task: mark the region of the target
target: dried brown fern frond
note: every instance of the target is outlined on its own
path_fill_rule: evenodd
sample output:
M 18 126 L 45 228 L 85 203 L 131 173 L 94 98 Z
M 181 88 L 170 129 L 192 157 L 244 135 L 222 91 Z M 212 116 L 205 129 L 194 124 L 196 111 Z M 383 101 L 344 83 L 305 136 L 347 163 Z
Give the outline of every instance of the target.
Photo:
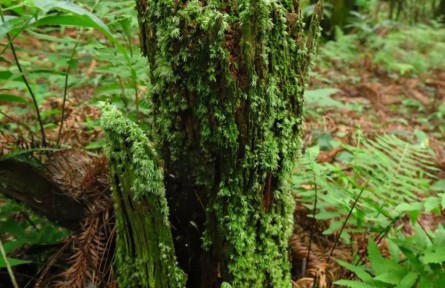
M 84 221 L 79 232 L 72 236 L 73 249 L 74 253 L 68 258 L 69 267 L 56 277 L 56 287 L 113 287 L 114 277 L 110 266 L 114 247 L 114 221 L 110 219 L 112 204 L 108 183 L 107 163 L 105 157 L 90 157 L 86 152 L 79 150 L 65 150 L 54 154 L 48 159 L 47 164 L 50 177 L 63 191 L 87 207 Z
M 107 212 L 102 218 L 96 215 L 88 218 L 84 224 L 80 233 L 74 237 L 73 243 L 75 252 L 68 260 L 70 267 L 58 276 L 62 279 L 57 281 L 56 287 L 70 287 L 74 288 L 93 287 L 108 287 L 113 281 L 108 275 L 110 271 L 109 266 L 111 262 L 109 258 L 109 239 L 114 237 L 109 229 L 108 225 L 102 225 L 108 215 Z
M 18 128 L 13 131 L 5 131 L 0 128 L 1 133 L 0 134 L 0 157 L 21 149 L 25 150 L 27 149 L 31 149 L 38 146 L 35 140 L 34 135 L 28 128 L 26 130 Z
M 83 178 L 81 182 L 81 187 L 84 192 L 86 197 L 92 197 L 96 198 L 97 194 L 103 193 L 108 190 L 108 181 L 107 160 L 103 155 L 99 157 L 94 157 L 86 168 L 87 168 L 83 174 Z
M 315 287 L 314 283 L 315 279 L 313 278 L 305 277 L 292 282 L 292 287 L 295 288 L 311 288 Z
M 348 276 L 349 272 L 330 258 L 340 259 L 344 261 L 349 261 L 353 258 L 350 249 L 345 249 L 341 247 L 335 249 L 329 258 L 334 243 L 334 239 L 328 238 L 321 233 L 327 225 L 322 222 L 316 222 L 307 216 L 309 211 L 301 205 L 297 205 L 294 216 L 295 218 L 294 232 L 291 238 L 290 243 L 291 252 L 294 275 L 293 288 L 315 287 L 314 284 L 321 288 L 327 288 L 332 287 L 335 281 Z
M 73 198 L 80 199 L 84 194 L 84 189 L 83 185 L 85 177 L 90 169 L 89 166 L 91 165 L 92 159 L 88 156 L 86 152 L 79 150 L 64 150 L 59 152 L 54 153 L 47 162 L 47 167 L 51 180 L 59 186 L 64 193 L 69 193 Z

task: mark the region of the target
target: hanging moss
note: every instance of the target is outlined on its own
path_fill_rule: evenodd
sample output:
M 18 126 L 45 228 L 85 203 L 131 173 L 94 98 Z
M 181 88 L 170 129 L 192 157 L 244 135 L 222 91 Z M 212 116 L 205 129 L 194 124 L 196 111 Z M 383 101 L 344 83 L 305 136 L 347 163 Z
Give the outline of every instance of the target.
M 157 155 L 150 146 L 146 137 L 138 127 L 127 119 L 111 105 L 103 105 L 102 109 L 101 126 L 104 130 L 106 142 L 105 147 L 109 162 L 109 168 L 117 221 L 117 244 L 116 261 L 119 287 L 143 287 L 151 288 L 166 287 L 170 288 L 185 287 L 185 278 L 183 272 L 177 268 L 168 216 L 168 209 L 165 194 L 162 169 L 158 164 Z
M 150 99 L 153 106 L 150 131 L 165 161 L 166 169 L 179 182 L 205 192 L 206 220 L 204 243 L 214 257 L 220 279 L 235 287 L 291 287 L 288 241 L 292 228 L 294 203 L 290 188 L 290 177 L 301 149 L 303 95 L 305 82 L 318 35 L 318 18 L 321 13 L 321 6 L 317 6 L 310 35 L 305 37 L 297 1 L 260 0 L 216 1 L 137 0 L 141 32 L 141 46 L 149 61 L 149 72 L 151 84 Z

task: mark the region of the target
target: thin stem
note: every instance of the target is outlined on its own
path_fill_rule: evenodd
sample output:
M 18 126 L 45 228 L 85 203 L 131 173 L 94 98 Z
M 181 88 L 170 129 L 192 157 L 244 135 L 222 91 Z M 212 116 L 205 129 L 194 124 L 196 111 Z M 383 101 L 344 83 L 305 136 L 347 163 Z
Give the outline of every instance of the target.
M 15 276 L 13 272 L 10 264 L 7 258 L 7 256 L 2 242 L 0 238 L 0 251 L 3 258 L 5 262 L 6 267 L 12 283 L 14 288 L 19 288 L 19 287 L 15 278 Z
M 57 140 L 57 145 L 59 148 L 60 144 L 63 126 L 64 125 L 65 115 L 66 102 L 67 98 L 68 86 L 69 75 L 71 70 L 71 66 L 69 62 L 68 67 L 66 72 L 64 84 L 64 90 L 62 108 L 61 122 L 59 128 Z M 83 29 L 78 33 L 77 37 L 76 42 L 71 53 L 70 58 L 68 62 L 72 60 L 76 52 L 77 48 Z
M 136 115 L 136 121 L 138 124 L 139 120 L 139 97 L 138 90 L 137 81 L 134 77 L 133 82 L 135 94 Z M 130 52 L 130 56 L 133 57 L 133 52 L 131 40 L 130 35 L 127 34 L 127 39 Z M 136 75 L 135 71 L 134 71 L 132 66 L 131 68 L 131 63 L 128 64 L 130 64 L 130 68 L 133 75 Z
M 128 33 L 125 33 L 127 37 L 127 41 L 129 46 L 130 56 L 133 57 L 133 50 L 132 46 L 131 37 Z
M 398 217 L 393 218 L 389 224 L 377 235 L 374 238 L 374 240 L 378 246 L 380 243 L 388 233 L 393 226 L 404 214 L 405 213 L 402 213 L 397 216 Z M 361 256 L 359 256 L 354 265 L 355 266 L 363 265 L 365 262 L 365 257 Z M 365 234 L 369 232 L 369 228 L 365 233 Z
M 1 111 L 0 110 L 0 114 L 9 119 L 13 121 L 13 122 L 17 122 L 16 119 L 15 119 L 12 117 Z
M 122 78 L 123 77 L 118 76 L 119 85 L 121 90 L 122 100 L 125 108 L 128 113 L 129 111 L 128 107 L 129 105 L 128 100 L 126 95 L 125 88 Z
M 139 120 L 139 98 L 138 91 L 137 82 L 136 80 L 132 81 L 134 82 L 135 98 L 136 112 L 136 121 L 138 124 Z
M 63 252 L 73 243 L 74 236 L 71 236 L 65 243 L 51 258 L 48 262 L 43 270 L 40 275 L 37 281 L 34 286 L 36 288 L 40 288 L 43 280 L 44 278 L 48 273 L 50 269 Z
M 310 256 L 312 240 L 314 234 L 313 231 L 314 228 L 316 223 L 316 217 L 315 219 L 316 214 L 318 199 L 318 186 L 316 180 L 315 173 L 314 173 L 315 195 L 313 213 L 313 225 L 310 229 L 310 235 L 308 247 L 308 251 L 305 264 L 308 265 Z M 306 272 L 306 266 L 304 266 L 303 276 L 305 276 Z
M 362 194 L 365 190 L 368 185 L 369 181 L 362 187 L 362 188 L 355 200 L 345 220 L 342 225 L 341 229 L 337 238 L 336 239 L 334 244 L 329 254 L 327 261 L 328 264 L 335 249 L 338 244 L 342 233 L 351 215 L 357 204 L 359 199 L 360 199 Z
M 416 221 L 423 231 L 429 240 L 430 240 L 432 244 L 435 244 L 434 240 L 431 236 L 431 235 L 428 234 L 428 232 L 423 225 L 419 220 L 418 218 Z
M 46 145 L 46 138 L 42 120 L 41 118 L 40 111 L 38 105 L 37 100 L 33 91 L 30 85 L 25 76 L 19 60 L 11 37 L 9 33 L 6 34 L 14 59 L 14 60 L 18 69 L 21 74 L 21 77 L 31 96 L 33 101 L 34 107 L 36 111 L 37 116 L 41 132 L 42 142 L 42 146 L 45 147 Z M 3 24 L 5 21 L 3 11 L 3 10 L 0 6 L 0 16 L 2 20 Z
M 65 113 L 66 103 L 68 89 L 68 85 L 69 75 L 71 70 L 71 66 L 68 62 L 68 67 L 66 72 L 64 84 L 64 90 L 62 108 L 61 122 L 59 128 L 57 140 L 57 145 L 59 148 L 60 144 L 61 138 L 65 117 Z M 76 52 L 80 38 L 84 30 L 82 29 L 81 29 L 78 34 L 77 36 L 75 45 L 71 53 L 69 61 L 71 61 L 73 58 Z M 97 0 L 94 4 L 91 9 L 91 12 L 95 8 L 99 1 L 100 0 Z

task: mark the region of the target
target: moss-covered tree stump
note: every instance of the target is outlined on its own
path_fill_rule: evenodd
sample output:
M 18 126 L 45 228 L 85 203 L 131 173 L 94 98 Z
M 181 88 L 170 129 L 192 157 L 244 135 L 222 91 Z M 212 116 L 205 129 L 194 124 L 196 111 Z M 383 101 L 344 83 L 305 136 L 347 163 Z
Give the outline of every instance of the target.
M 315 41 L 318 36 L 318 18 L 321 13 L 320 4 L 316 8 L 309 36 L 305 36 L 298 1 L 258 0 L 225 1 L 221 0 L 200 1 L 196 0 L 137 0 L 142 52 L 148 57 L 150 86 L 149 98 L 152 104 L 151 127 L 148 131 L 163 159 L 173 224 L 176 229 L 177 249 L 186 251 L 179 261 L 190 276 L 189 287 L 218 287 L 223 281 L 235 287 L 291 287 L 290 266 L 288 255 L 288 240 L 291 235 L 294 203 L 290 186 L 290 177 L 301 149 L 303 94 L 309 65 L 315 50 Z

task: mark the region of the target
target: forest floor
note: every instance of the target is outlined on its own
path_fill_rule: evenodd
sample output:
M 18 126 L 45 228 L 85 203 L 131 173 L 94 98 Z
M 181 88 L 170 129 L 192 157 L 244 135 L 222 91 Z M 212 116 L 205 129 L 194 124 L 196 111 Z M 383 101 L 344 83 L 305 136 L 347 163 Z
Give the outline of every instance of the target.
M 439 168 L 436 175 L 442 184 L 445 176 L 445 70 L 438 69 L 415 75 L 390 75 L 382 66 L 372 64 L 372 59 L 364 58 L 359 61 L 345 66 L 338 65 L 341 59 L 334 59 L 330 68 L 315 67 L 313 75 L 308 86 L 304 138 L 306 148 L 316 146 L 321 147 L 316 162 L 334 164 L 342 162 L 339 156 L 344 150 L 344 145 L 357 145 L 357 135 L 361 135 L 368 139 L 373 139 L 377 136 L 387 134 L 398 135 L 403 138 L 424 145 L 433 151 L 431 160 Z M 335 232 L 335 237 L 326 237 L 323 232 L 329 225 L 330 221 L 317 221 L 316 228 L 311 227 L 314 223 L 308 209 L 297 204 L 295 232 L 291 242 L 292 248 L 298 259 L 307 259 L 305 271 L 309 276 L 303 277 L 298 270 L 302 269 L 301 265 L 296 265 L 294 288 L 313 287 L 316 278 L 320 287 L 329 287 L 338 279 L 353 278 L 351 273 L 331 260 L 329 256 L 338 236 Z M 358 253 L 365 257 L 369 235 L 354 235 L 355 245 L 338 245 L 332 255 L 347 262 L 352 261 L 354 254 Z M 439 223 L 445 224 L 445 214 L 437 215 L 432 213 L 423 215 L 418 220 L 425 229 L 436 229 Z M 413 231 L 407 216 L 403 219 L 405 235 L 412 235 Z M 384 256 L 388 254 L 387 242 L 379 246 Z M 306 244 L 309 238 L 313 238 L 311 249 Z M 324 239 L 318 241 L 314 238 Z
M 439 180 L 445 179 L 445 68 L 432 65 L 423 71 L 417 71 L 413 68 L 402 66 L 397 72 L 374 60 L 375 50 L 359 44 L 358 40 L 344 53 L 356 53 L 360 56 L 345 63 L 341 52 L 336 56 L 323 54 L 317 62 L 311 76 L 306 95 L 304 143 L 306 148 L 318 145 L 321 151 L 317 158 L 318 163 L 334 163 L 338 161 L 338 157 L 344 150 L 342 144 L 356 145 L 358 133 L 370 139 L 380 134 L 395 134 L 430 148 L 434 154 L 433 161 L 438 168 L 436 175 Z M 64 128 L 60 136 L 60 144 L 78 148 L 88 148 L 93 154 L 100 145 L 101 132 L 96 123 L 100 114 L 95 103 L 103 98 L 100 94 L 101 85 L 96 70 L 100 71 L 101 62 L 85 52 L 82 56 L 90 59 L 80 61 L 77 75 L 96 80 L 95 82 L 82 80 L 70 88 L 66 104 Z M 294 264 L 294 273 L 295 287 L 312 287 L 315 275 L 322 287 L 339 279 L 349 276 L 349 272 L 343 270 L 335 263 L 330 263 L 329 250 L 334 244 L 336 237 L 325 237 L 323 241 L 314 241 L 310 250 L 305 243 L 314 231 L 318 231 L 318 238 L 323 238 L 322 230 L 328 225 L 321 220 L 311 231 L 304 229 L 314 223 L 308 215 L 308 210 L 297 205 L 296 218 L 298 225 L 291 243 L 296 258 L 303 259 L 307 258 L 307 264 Z M 12 147 L 32 148 L 38 144 L 34 140 L 38 138 L 35 114 L 31 109 L 25 109 L 25 104 L 17 103 L 17 105 L 5 106 L 2 126 L 9 126 L 14 133 L 3 132 L 0 136 L 0 155 L 9 153 Z M 62 92 L 59 79 L 53 82 L 37 81 L 36 87 L 41 83 L 45 86 L 45 95 L 41 108 L 46 123 L 59 123 L 63 103 Z M 17 39 L 16 46 L 20 47 L 20 52 L 27 61 L 40 60 L 39 66 L 45 66 L 51 57 L 50 53 L 42 55 L 30 51 L 41 51 L 46 43 L 31 37 Z M 361 237 L 356 246 L 340 245 L 333 255 L 341 259 L 350 260 L 354 252 L 366 249 L 366 235 Z M 59 131 L 56 125 L 45 125 L 48 142 L 57 143 L 59 138 Z M 424 226 L 434 228 L 438 222 L 444 223 L 443 215 L 435 216 L 422 217 Z M 144 93 L 143 88 L 137 87 L 138 93 Z M 302 270 L 307 271 L 309 276 L 304 277 Z M 387 58 L 395 57 L 388 52 Z M 4 58 L 12 63 L 13 59 Z M 72 33 L 69 29 L 64 33 Z

